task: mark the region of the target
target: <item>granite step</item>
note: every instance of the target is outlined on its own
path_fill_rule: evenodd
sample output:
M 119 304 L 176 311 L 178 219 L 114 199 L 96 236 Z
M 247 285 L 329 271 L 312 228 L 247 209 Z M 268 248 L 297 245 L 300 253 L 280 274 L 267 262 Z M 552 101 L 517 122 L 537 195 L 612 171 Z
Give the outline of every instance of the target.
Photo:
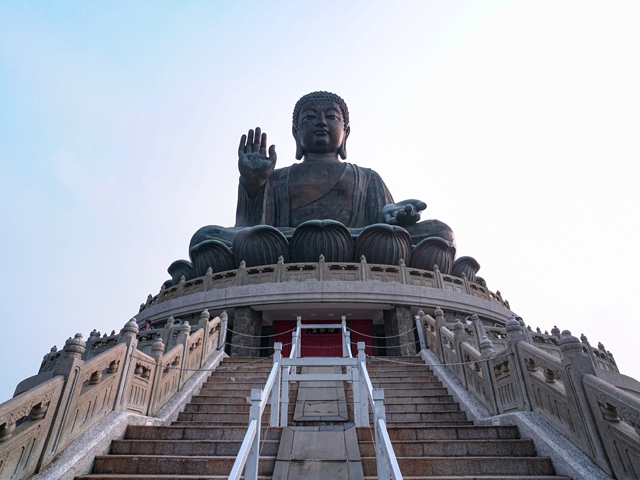
M 227 456 L 173 456 L 151 455 L 108 455 L 104 456 L 96 456 L 93 469 L 94 474 L 148 474 L 154 472 L 159 474 L 202 475 L 229 475 L 235 461 L 235 455 Z M 264 456 L 260 458 L 258 469 L 259 475 L 272 475 L 275 465 L 275 456 Z
M 520 435 L 516 426 L 457 426 L 440 426 L 428 428 L 419 428 L 408 426 L 388 426 L 387 431 L 392 442 L 399 440 L 411 440 L 415 441 L 438 440 L 460 440 L 519 439 Z M 369 427 L 357 427 L 358 440 L 371 441 L 371 433 Z
M 218 440 L 239 441 L 243 440 L 247 430 L 246 422 L 243 426 L 212 427 L 203 425 L 187 426 L 129 426 L 125 434 L 125 439 L 142 441 L 147 440 L 169 440 L 173 441 L 186 440 Z M 280 440 L 282 433 L 282 428 L 278 427 L 271 427 L 261 433 L 261 440 Z
M 471 476 L 424 476 L 403 476 L 403 480 L 573 480 L 569 477 L 564 476 L 548 475 L 489 475 L 475 474 Z M 365 476 L 363 480 L 377 480 L 377 476 Z M 210 477 L 201 477 L 205 479 Z
M 464 457 L 469 456 L 532 457 L 536 455 L 535 447 L 532 441 L 527 439 L 511 439 L 507 440 L 444 440 L 416 441 L 407 440 L 403 441 L 393 441 L 393 448 L 397 457 L 419 457 L 423 456 L 434 457 Z M 375 449 L 373 441 L 360 441 L 360 452 L 362 457 L 376 457 Z
M 117 455 L 137 455 L 192 456 L 229 456 L 238 454 L 242 441 L 240 440 L 148 440 L 144 442 L 137 440 L 114 440 L 111 445 L 110 454 Z M 277 440 L 271 440 L 261 441 L 261 454 L 264 456 L 276 456 L 280 442 L 278 438 Z
M 554 475 L 555 471 L 549 457 L 499 457 L 467 456 L 465 457 L 397 457 L 400 469 L 404 477 L 417 476 L 430 478 L 435 475 L 463 476 L 488 475 L 530 475 Z M 376 457 L 362 457 L 362 465 L 365 476 L 371 476 L 376 474 Z

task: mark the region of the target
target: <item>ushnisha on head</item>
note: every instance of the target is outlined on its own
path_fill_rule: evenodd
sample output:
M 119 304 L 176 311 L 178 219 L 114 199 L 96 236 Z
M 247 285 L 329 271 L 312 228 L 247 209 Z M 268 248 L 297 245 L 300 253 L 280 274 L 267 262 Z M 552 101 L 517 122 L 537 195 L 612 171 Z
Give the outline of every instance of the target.
M 320 91 L 307 94 L 298 100 L 293 111 L 292 133 L 296 141 L 296 159 L 301 159 L 307 154 L 318 154 L 322 155 L 331 154 L 338 155 L 343 159 L 347 159 L 346 146 L 346 141 L 350 131 L 348 108 L 344 100 L 334 93 Z

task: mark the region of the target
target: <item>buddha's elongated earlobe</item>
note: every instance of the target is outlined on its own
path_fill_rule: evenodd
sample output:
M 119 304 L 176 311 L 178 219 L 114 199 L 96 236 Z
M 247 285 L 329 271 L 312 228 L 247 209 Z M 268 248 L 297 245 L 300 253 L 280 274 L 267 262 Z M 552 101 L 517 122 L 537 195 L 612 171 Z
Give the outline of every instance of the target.
M 292 127 L 292 133 L 294 137 L 296 144 L 296 151 L 295 156 L 297 160 L 299 160 L 303 158 L 303 156 L 304 152 L 300 143 L 298 139 L 297 131 L 295 127 L 296 126 Z
M 340 156 L 343 160 L 347 159 L 347 155 L 346 144 L 348 137 L 350 133 L 350 126 L 347 126 L 342 144 L 339 148 L 338 152 Z

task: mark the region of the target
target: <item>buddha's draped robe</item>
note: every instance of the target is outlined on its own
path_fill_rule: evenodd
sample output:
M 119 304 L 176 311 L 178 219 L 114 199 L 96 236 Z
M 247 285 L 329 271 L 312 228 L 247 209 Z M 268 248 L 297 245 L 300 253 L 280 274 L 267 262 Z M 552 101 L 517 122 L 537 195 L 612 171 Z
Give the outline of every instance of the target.
M 236 227 L 246 227 L 263 224 L 279 227 L 296 227 L 306 221 L 315 219 L 319 220 L 330 219 L 338 221 L 350 228 L 359 228 L 378 223 L 384 223 L 382 212 L 384 205 L 395 202 L 380 176 L 373 170 L 347 163 L 342 175 L 330 188 L 323 192 L 316 192 L 311 201 L 294 209 L 291 208 L 289 186 L 290 167 L 275 170 L 270 176 L 267 182 L 254 199 L 250 199 L 243 184 L 239 182 L 236 218 Z

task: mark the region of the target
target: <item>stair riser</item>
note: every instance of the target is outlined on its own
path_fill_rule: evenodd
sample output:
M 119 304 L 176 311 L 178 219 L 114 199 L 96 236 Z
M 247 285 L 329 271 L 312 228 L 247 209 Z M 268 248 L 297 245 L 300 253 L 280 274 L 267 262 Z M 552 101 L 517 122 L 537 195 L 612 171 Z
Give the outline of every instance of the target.
M 389 436 L 392 442 L 398 440 L 485 440 L 500 439 L 519 439 L 519 434 L 516 427 L 473 426 L 475 427 L 448 427 L 424 429 L 416 428 L 400 428 L 388 427 Z M 369 429 L 365 426 L 357 429 L 358 438 L 369 442 L 371 438 Z
M 386 413 L 386 419 L 387 423 L 404 422 L 447 422 L 452 420 L 461 421 L 467 421 L 466 412 L 426 412 L 422 413 L 418 412 L 416 413 Z M 372 414 L 369 418 L 373 419 Z
M 249 414 L 247 413 L 192 413 L 180 412 L 178 418 L 178 422 L 216 422 L 220 421 L 229 422 L 246 422 L 248 425 L 249 419 Z M 269 422 L 270 414 L 267 410 L 262 416 L 262 422 Z
M 413 389 L 405 389 L 385 388 L 384 395 L 385 395 L 385 399 L 395 397 L 418 397 L 426 395 L 437 396 L 444 396 L 448 395 L 447 388 L 435 388 Z
M 493 441 L 443 442 L 415 443 L 394 443 L 393 448 L 397 457 L 451 457 L 484 456 L 490 457 L 494 456 L 503 457 L 534 457 L 536 453 L 533 443 L 530 441 L 518 440 L 520 441 Z M 360 453 L 362 457 L 375 457 L 375 449 L 372 442 L 364 443 L 360 443 Z
M 480 458 L 476 457 L 460 458 L 407 458 L 399 457 L 398 462 L 403 476 L 451 476 L 456 475 L 460 476 L 495 475 L 551 475 L 555 473 L 549 459 L 545 458 Z M 362 465 L 365 476 L 376 475 L 376 465 L 375 458 L 362 458 Z
M 406 413 L 429 412 L 458 412 L 460 411 L 458 403 L 444 403 L 422 404 L 412 405 L 414 404 L 385 404 L 385 407 L 387 414 L 392 413 Z
M 248 426 L 244 425 L 244 426 L 219 428 L 183 427 L 162 427 L 132 426 L 128 427 L 126 434 L 125 439 L 138 440 L 224 440 L 243 441 Z M 282 433 L 282 429 L 277 427 L 269 427 L 269 430 L 264 429 L 261 433 L 261 438 L 270 440 L 279 440 Z
M 229 475 L 236 457 L 227 457 L 205 458 L 197 457 L 193 458 L 177 457 L 145 457 L 99 456 L 95 458 L 94 472 L 100 474 L 148 474 L 215 475 Z M 272 475 L 275 464 L 275 458 L 260 459 L 258 471 L 260 475 Z
M 110 454 L 115 455 L 154 455 L 177 456 L 234 456 L 238 454 L 242 442 L 238 441 L 230 442 L 220 442 L 184 441 L 180 442 L 172 441 L 147 441 L 145 442 L 116 440 L 112 442 Z M 276 456 L 278 451 L 279 441 L 261 442 L 261 456 Z

